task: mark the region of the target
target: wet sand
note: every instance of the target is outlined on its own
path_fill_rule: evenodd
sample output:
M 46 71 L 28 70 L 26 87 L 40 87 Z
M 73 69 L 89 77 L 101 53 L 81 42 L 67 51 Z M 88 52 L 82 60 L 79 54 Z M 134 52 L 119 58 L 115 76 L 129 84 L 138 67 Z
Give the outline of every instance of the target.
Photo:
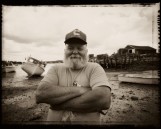
M 160 101 L 159 97 L 160 95 L 159 87 L 156 85 L 144 85 L 140 84 L 120 83 L 117 78 L 117 75 L 121 73 L 127 73 L 125 72 L 107 72 L 107 76 L 111 85 L 112 89 L 112 99 L 110 108 L 107 114 L 101 116 L 102 125 L 115 125 L 119 124 L 124 125 L 130 124 L 135 125 L 147 125 L 160 126 L 160 113 L 159 109 Z M 9 78 L 4 78 L 2 81 L 2 124 L 8 124 L 12 123 L 17 124 L 21 123 L 26 124 L 32 123 L 37 124 L 42 124 L 46 121 L 47 113 L 50 105 L 44 104 L 35 104 L 35 91 L 42 77 L 39 77 L 28 80 L 29 79 L 25 79 L 21 82 L 18 77 L 16 79 L 11 77 Z

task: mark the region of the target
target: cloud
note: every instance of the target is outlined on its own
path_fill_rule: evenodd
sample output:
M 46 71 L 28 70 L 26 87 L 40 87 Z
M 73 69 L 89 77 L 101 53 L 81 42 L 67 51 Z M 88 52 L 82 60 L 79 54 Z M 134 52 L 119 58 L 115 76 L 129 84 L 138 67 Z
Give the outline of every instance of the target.
M 45 60 L 63 59 L 64 54 L 64 45 L 65 35 L 69 32 L 77 28 L 84 32 L 87 36 L 88 48 L 90 53 L 99 53 L 97 54 L 106 53 L 111 54 L 119 49 L 124 47 L 129 44 L 138 45 L 152 45 L 152 39 L 155 47 L 157 48 L 156 44 L 157 40 L 157 26 L 158 25 L 154 24 L 154 32 L 152 35 L 152 10 L 154 10 L 154 23 L 156 23 L 156 13 L 157 11 L 156 6 L 142 7 L 144 6 L 130 6 L 128 5 L 124 7 L 118 6 L 114 6 L 110 7 L 104 6 L 91 7 L 87 6 L 83 7 L 79 6 L 74 7 L 68 6 L 7 6 L 3 6 L 2 23 L 2 31 L 3 41 L 5 57 L 10 57 L 11 53 L 17 53 L 18 59 L 27 55 L 31 54 L 37 58 L 41 58 Z M 14 46 L 16 47 L 9 47 Z
M 23 37 L 19 37 L 12 34 L 13 35 L 7 34 L 3 34 L 3 38 L 4 37 L 9 40 L 12 40 L 18 43 L 32 43 L 33 40 L 29 39 L 24 39 Z
M 56 21 L 57 17 L 53 16 L 55 15 L 51 16 L 51 12 L 48 14 L 48 13 L 50 9 L 38 8 L 38 12 L 33 11 L 33 8 L 31 7 L 11 7 L 12 9 L 12 11 L 6 11 L 8 12 L 3 11 L 3 31 L 3 36 L 11 40 L 15 40 L 16 42 L 23 43 L 29 43 L 43 41 L 50 40 L 56 42 L 60 40 L 61 38 L 60 30 L 59 32 L 56 28 L 58 27 L 59 21 L 61 19 L 57 20 Z M 48 15 L 46 15 L 47 12 Z M 16 18 L 15 16 L 16 14 Z
M 21 44 L 21 45 L 13 40 L 9 40 L 5 38 L 3 38 L 2 41 L 2 50 L 7 52 L 10 53 L 20 53 L 24 51 L 29 51 L 29 48 L 33 46 L 29 46 L 25 44 Z
M 2 59 L 3 59 L 7 58 L 11 60 L 12 57 L 12 60 L 19 60 L 24 61 L 25 58 L 30 55 L 38 59 L 46 61 L 48 60 L 63 59 L 64 45 L 65 47 L 64 43 L 58 43 L 60 44 L 56 46 L 52 45 L 51 46 L 45 45 L 38 45 L 40 46 L 35 45 L 35 43 L 29 45 L 27 44 L 21 44 L 16 42 L 12 40 L 10 40 L 3 38 L 2 49 Z M 15 47 L 10 47 L 13 46 Z

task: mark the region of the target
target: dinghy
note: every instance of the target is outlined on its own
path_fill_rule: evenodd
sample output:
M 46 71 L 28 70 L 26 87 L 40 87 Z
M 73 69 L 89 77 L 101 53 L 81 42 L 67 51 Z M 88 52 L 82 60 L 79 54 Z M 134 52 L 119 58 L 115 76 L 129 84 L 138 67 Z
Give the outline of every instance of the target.
M 159 76 L 156 74 L 148 74 L 142 73 L 144 74 L 122 74 L 118 75 L 118 80 L 121 82 L 138 83 L 141 84 L 159 84 Z
M 16 66 L 11 62 L 5 62 L 4 64 L 3 62 L 2 68 L 2 72 L 7 73 L 12 72 L 16 72 Z

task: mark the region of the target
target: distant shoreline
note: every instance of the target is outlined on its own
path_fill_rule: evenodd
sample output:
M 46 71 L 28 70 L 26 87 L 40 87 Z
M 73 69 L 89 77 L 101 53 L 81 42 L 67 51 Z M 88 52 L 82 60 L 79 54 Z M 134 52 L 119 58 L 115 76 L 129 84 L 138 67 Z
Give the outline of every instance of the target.
M 136 72 L 139 71 L 137 72 L 149 71 L 153 70 L 158 71 L 160 70 L 158 69 L 104 69 L 106 73 L 107 72 Z

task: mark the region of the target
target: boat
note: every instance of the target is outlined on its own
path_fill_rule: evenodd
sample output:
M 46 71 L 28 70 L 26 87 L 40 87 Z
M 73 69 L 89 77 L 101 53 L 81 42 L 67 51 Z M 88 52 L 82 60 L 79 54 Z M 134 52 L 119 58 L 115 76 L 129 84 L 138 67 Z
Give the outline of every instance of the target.
M 25 62 L 21 65 L 21 69 L 27 73 L 29 77 L 34 76 L 41 76 L 42 74 L 45 70 L 46 63 L 42 61 L 40 61 L 32 57 L 28 57 L 26 62 Z
M 118 81 L 123 82 L 135 83 L 144 84 L 159 84 L 159 76 L 156 74 L 147 74 L 143 73 L 141 74 L 122 74 L 118 75 Z
M 7 62 L 7 61 L 3 62 L 2 63 L 2 72 L 5 73 L 16 72 L 16 66 L 10 61 Z

